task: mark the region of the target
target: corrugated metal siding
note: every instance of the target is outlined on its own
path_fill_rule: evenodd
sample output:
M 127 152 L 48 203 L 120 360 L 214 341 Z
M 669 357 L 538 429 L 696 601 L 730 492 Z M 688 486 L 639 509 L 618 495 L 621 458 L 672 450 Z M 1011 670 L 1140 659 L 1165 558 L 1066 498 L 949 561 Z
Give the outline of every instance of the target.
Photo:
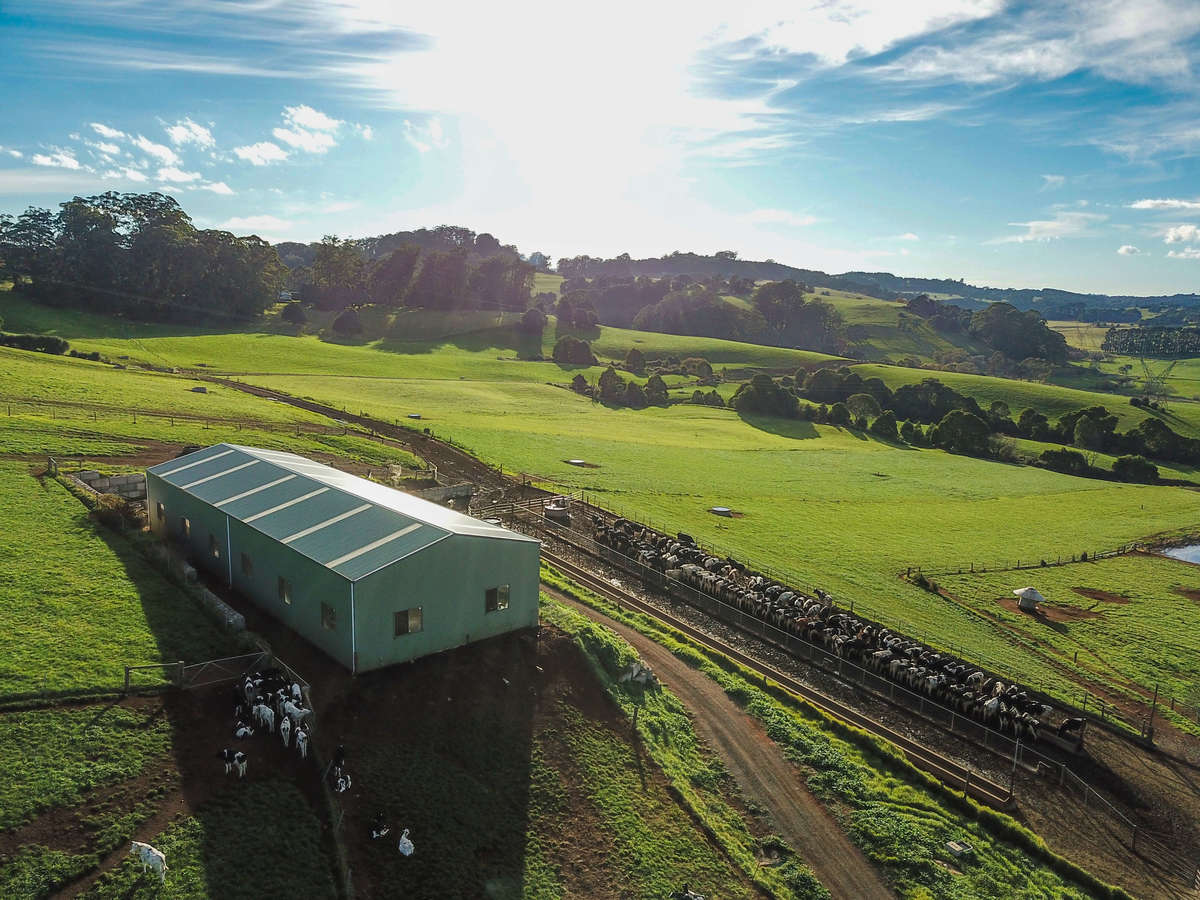
M 147 470 L 170 485 L 216 507 L 222 513 L 278 541 L 349 580 L 355 580 L 455 534 L 536 543 L 533 539 L 489 524 L 291 454 L 221 443 Z

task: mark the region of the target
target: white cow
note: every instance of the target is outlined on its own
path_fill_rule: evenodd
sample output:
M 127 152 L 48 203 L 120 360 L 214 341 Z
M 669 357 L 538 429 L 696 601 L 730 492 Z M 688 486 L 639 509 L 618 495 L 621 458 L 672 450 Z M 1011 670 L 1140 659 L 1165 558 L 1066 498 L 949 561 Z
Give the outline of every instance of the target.
M 164 853 L 143 842 L 133 841 L 131 847 L 130 854 L 140 860 L 143 866 L 143 873 L 148 868 L 153 868 L 160 876 L 160 883 L 165 883 L 165 876 L 167 869 Z
M 275 715 L 273 710 L 265 704 L 258 704 L 254 709 L 254 714 L 257 721 L 264 727 L 268 728 L 273 735 L 275 731 L 274 727 Z
M 279 732 L 284 748 L 288 747 L 291 733 L 291 720 L 285 716 L 280 720 Z
M 282 708 L 287 717 L 291 719 L 294 726 L 298 726 L 303 720 L 310 715 L 311 710 L 300 706 L 289 700 L 284 702 Z
M 238 771 L 239 779 L 245 776 L 247 768 L 247 758 L 243 752 L 239 751 L 234 756 L 234 764 Z
M 308 735 L 307 731 L 303 730 L 302 728 L 298 728 L 296 732 L 295 741 L 295 746 L 302 758 L 306 759 L 307 755 Z
M 409 829 L 405 828 L 398 842 L 398 849 L 405 857 L 412 855 L 414 850 L 414 846 L 412 842 L 409 838 Z

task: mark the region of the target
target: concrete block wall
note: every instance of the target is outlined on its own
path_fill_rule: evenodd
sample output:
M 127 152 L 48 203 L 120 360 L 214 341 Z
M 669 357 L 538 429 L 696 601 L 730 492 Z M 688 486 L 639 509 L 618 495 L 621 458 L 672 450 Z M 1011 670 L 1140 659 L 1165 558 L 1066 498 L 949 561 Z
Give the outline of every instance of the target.
M 100 493 L 114 494 L 128 500 L 146 500 L 146 479 L 144 473 L 136 473 L 123 475 L 105 476 L 94 470 L 87 470 L 75 474 L 77 478 Z

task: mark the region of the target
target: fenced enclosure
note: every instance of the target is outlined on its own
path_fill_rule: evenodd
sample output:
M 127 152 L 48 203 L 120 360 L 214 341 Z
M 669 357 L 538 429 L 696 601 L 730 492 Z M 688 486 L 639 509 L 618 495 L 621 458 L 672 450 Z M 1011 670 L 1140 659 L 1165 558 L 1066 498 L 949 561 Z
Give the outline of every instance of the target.
M 269 658 L 269 653 L 261 649 L 255 652 L 232 657 L 210 660 L 182 667 L 179 686 L 185 689 L 194 689 L 237 679 L 258 668 Z
M 1200 864 L 1180 853 L 1165 836 L 1157 835 L 1136 824 L 1092 786 L 1069 769 L 1065 762 L 1046 756 L 1019 739 L 1014 739 L 875 672 L 858 665 L 707 594 L 593 540 L 589 535 L 546 519 L 526 504 L 511 504 L 507 513 L 511 518 L 545 534 L 559 538 L 631 574 L 645 585 L 790 653 L 793 657 L 837 676 L 841 680 L 1011 761 L 1010 793 L 1016 798 L 1016 768 L 1031 774 L 1041 774 L 1080 798 L 1086 810 L 1095 812 L 1099 820 L 1134 853 L 1188 884 L 1200 883 Z M 1055 698 L 1052 704 L 1073 714 L 1085 715 L 1084 710 L 1074 709 Z M 1061 746 L 1052 734 L 1042 737 Z M 1084 716 L 1094 723 L 1094 714 Z

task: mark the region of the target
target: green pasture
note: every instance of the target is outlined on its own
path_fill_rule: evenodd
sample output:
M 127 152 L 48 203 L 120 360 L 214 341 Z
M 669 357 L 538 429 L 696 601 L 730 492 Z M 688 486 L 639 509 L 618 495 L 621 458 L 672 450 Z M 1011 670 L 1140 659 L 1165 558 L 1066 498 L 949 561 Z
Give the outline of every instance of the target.
M 758 679 L 721 655 L 700 649 L 681 635 L 642 615 L 620 610 L 585 589 L 565 583 L 569 594 L 642 632 L 721 685 L 728 695 L 762 723 L 768 734 L 797 765 L 808 786 L 869 859 L 880 868 L 900 898 L 1083 898 L 1093 896 L 1088 877 L 1048 855 L 1041 841 L 1005 815 L 981 810 L 913 768 L 898 752 L 862 732 L 843 726 L 780 690 L 764 690 Z M 574 612 L 562 608 L 553 618 L 584 641 L 624 644 L 617 637 Z M 975 850 L 970 866 L 954 867 L 945 845 L 951 839 L 970 843 Z
M 1137 554 L 1022 572 L 980 573 L 937 577 L 939 585 L 963 603 L 1001 620 L 1006 625 L 1051 648 L 1063 662 L 1086 672 L 1087 677 L 1147 703 L 1156 683 L 1160 688 L 1160 705 L 1167 714 L 1172 700 L 1189 705 L 1191 725 L 1196 726 L 1200 697 L 1200 603 L 1180 591 L 1195 591 L 1200 599 L 1200 567 L 1157 555 Z M 1052 617 L 1039 617 L 1002 608 L 997 600 L 1012 597 L 1011 590 L 1030 584 L 1047 598 Z M 1112 601 L 1085 596 L 1080 589 L 1115 595 Z M 1068 613 L 1067 621 L 1055 621 L 1055 609 Z
M 532 294 L 536 294 L 544 292 L 550 292 L 558 295 L 561 289 L 561 285 L 564 280 L 563 276 L 547 272 L 535 272 L 533 278 Z
M 125 541 L 91 522 L 83 505 L 54 480 L 31 478 L 27 464 L 0 463 L 0 607 L 5 625 L 5 652 L 0 655 L 0 694 L 117 690 L 123 685 L 123 665 L 183 660 L 191 662 L 228 655 L 230 643 L 204 615 Z
M 804 584 L 822 586 L 862 613 L 1064 695 L 1071 680 L 1048 663 L 1038 646 L 995 631 L 989 622 L 896 578 L 910 566 L 944 567 L 1078 553 L 1107 548 L 1154 533 L 1191 527 L 1200 521 L 1200 495 L 1179 488 L 1124 485 L 890 444 L 860 433 L 810 423 L 739 415 L 733 410 L 684 405 L 638 411 L 610 409 L 562 389 L 540 384 L 418 381 L 279 376 L 251 379 L 291 393 L 332 402 L 353 397 L 355 405 L 390 420 L 413 408 L 422 411 L 422 424 L 489 462 L 551 482 L 565 490 L 585 490 L 600 504 L 671 531 L 686 530 L 708 545 Z M 728 505 L 746 515 L 726 520 L 706 513 L 712 505 Z M 600 468 L 579 469 L 564 460 L 582 457 Z
M 931 360 L 939 353 L 961 348 L 973 354 L 990 352 L 963 335 L 949 335 L 937 331 L 925 320 L 906 311 L 904 303 L 884 300 L 864 295 L 834 290 L 819 289 L 811 298 L 828 302 L 841 313 L 846 326 L 846 337 L 854 349 L 852 354 L 861 358 L 896 361 L 908 357 Z

